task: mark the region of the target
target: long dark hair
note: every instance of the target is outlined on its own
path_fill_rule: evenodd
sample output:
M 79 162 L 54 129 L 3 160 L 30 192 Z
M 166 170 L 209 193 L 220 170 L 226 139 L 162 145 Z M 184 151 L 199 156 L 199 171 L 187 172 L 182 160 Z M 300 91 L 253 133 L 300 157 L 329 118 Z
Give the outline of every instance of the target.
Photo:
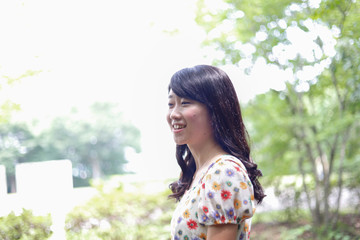
M 263 189 L 257 178 L 263 175 L 262 174 L 250 157 L 250 148 L 248 142 L 249 137 L 242 119 L 240 105 L 235 90 L 231 81 L 227 74 L 217 67 L 206 65 L 198 65 L 191 68 L 185 68 L 175 73 L 172 77 L 169 86 L 168 91 L 172 90 L 179 97 L 191 99 L 205 104 L 208 110 L 211 120 L 211 124 L 214 131 L 214 136 L 216 141 L 222 148 L 226 152 L 238 158 L 245 166 L 254 188 L 254 198 L 260 203 L 265 196 Z M 179 180 L 170 184 L 170 188 L 173 192 L 169 197 L 179 200 L 190 186 L 196 169 L 195 161 L 187 145 L 176 145 L 176 155 L 177 161 L 181 169 L 181 174 Z

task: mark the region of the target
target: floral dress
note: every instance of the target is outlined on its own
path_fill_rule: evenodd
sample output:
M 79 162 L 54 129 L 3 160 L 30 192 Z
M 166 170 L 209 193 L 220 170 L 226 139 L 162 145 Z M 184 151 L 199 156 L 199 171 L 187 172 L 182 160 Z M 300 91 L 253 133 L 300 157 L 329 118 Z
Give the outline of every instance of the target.
M 185 192 L 174 213 L 171 223 L 171 230 L 172 240 L 201 240 L 207 238 L 207 229 L 209 225 L 224 224 L 238 224 L 237 239 L 250 239 L 251 217 L 255 211 L 253 187 L 247 173 L 246 169 L 239 159 L 229 155 L 222 155 L 216 162 L 212 163 L 202 177 L 197 185 Z

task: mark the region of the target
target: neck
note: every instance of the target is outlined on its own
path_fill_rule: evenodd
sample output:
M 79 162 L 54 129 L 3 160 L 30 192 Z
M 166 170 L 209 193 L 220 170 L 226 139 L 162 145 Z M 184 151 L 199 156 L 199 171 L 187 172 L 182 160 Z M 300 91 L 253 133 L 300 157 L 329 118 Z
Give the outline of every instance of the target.
M 197 172 L 204 167 L 208 165 L 216 158 L 222 155 L 227 154 L 215 141 L 210 141 L 206 143 L 205 143 L 200 146 L 192 146 L 188 145 L 189 148 L 194 158 L 196 166 L 196 172 Z

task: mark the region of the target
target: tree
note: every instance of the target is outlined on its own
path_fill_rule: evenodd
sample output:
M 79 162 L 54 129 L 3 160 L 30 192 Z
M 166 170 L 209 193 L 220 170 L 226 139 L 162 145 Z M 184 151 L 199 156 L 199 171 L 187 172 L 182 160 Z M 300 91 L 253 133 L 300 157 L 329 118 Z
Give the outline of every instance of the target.
M 15 173 L 15 167 L 18 163 L 65 159 L 71 160 L 73 165 L 74 182 L 75 186 L 88 185 L 91 178 L 99 178 L 108 175 L 125 173 L 123 166 L 128 161 L 125 158 L 125 150 L 129 147 L 135 149 L 138 153 L 140 150 L 140 146 L 139 142 L 140 134 L 139 130 L 130 123 L 124 121 L 121 113 L 116 104 L 108 103 L 94 103 L 86 114 L 75 109 L 67 117 L 58 117 L 54 119 L 49 127 L 41 130 L 38 134 L 34 134 L 34 128 L 27 123 L 11 122 L 0 124 L 0 164 L 5 165 L 7 172 L 8 183 L 10 192 L 16 192 Z
M 87 181 L 91 178 L 99 178 L 104 175 L 124 173 L 123 167 L 126 162 L 125 155 L 125 149 L 128 147 L 134 148 L 138 153 L 140 150 L 139 142 L 140 134 L 139 130 L 129 123 L 125 122 L 122 115 L 116 105 L 111 103 L 96 103 L 91 106 L 90 111 L 86 114 L 73 109 L 72 113 L 65 117 L 57 117 L 52 123 L 49 129 L 45 130 L 39 137 L 40 141 L 41 150 L 31 157 L 39 160 L 60 159 L 69 159 L 73 162 L 74 176 L 79 180 L 83 179 Z
M 25 162 L 30 160 L 29 157 L 36 149 L 36 143 L 35 137 L 29 129 L 27 125 L 23 123 L 16 123 L 12 124 L 8 123 L 7 124 L 3 123 L 4 124 L 0 124 L 0 164 L 6 167 L 7 176 L 8 188 L 10 192 L 16 192 L 15 173 L 15 167 L 17 163 Z
M 273 175 L 300 174 L 302 189 L 315 226 L 333 227 L 337 223 L 343 187 L 357 177 L 352 168 L 359 162 L 359 144 L 356 140 L 359 133 L 360 87 L 359 61 L 360 45 L 360 2 L 353 0 L 324 0 L 320 2 L 305 0 L 290 1 L 286 0 L 235 0 L 219 1 L 220 5 L 217 9 L 209 8 L 205 0 L 199 0 L 198 5 L 197 22 L 208 32 L 208 38 L 205 43 L 216 48 L 224 53 L 224 58 L 215 60 L 216 64 L 236 64 L 250 74 L 252 63 L 260 59 L 284 72 L 289 73 L 285 88 L 280 91 L 271 91 L 258 97 L 247 106 L 256 146 L 260 149 L 259 154 L 260 164 L 267 166 L 266 170 Z M 336 204 L 330 206 L 330 199 L 336 197 Z M 302 43 L 307 41 L 309 48 Z
M 0 124 L 9 122 L 11 117 L 12 112 L 20 110 L 20 105 L 16 103 L 15 103 L 9 99 L 1 99 L 0 102 Z M 37 71 L 29 70 L 19 76 L 15 77 L 11 77 L 7 76 L 1 74 L 0 70 L 0 92 L 17 82 L 18 82 L 24 78 L 28 77 L 33 76 L 39 73 L 41 71 Z M 1 70 L 1 66 L 0 69 Z
M 22 123 L 11 123 L 11 118 L 13 113 L 20 110 L 20 105 L 14 102 L 10 99 L 0 99 L 0 164 L 5 165 L 7 172 L 8 191 L 15 192 L 16 188 L 15 179 L 15 164 L 25 161 L 27 155 L 33 151 L 34 143 L 34 137 L 26 124 Z M 24 73 L 16 77 L 11 77 L 0 74 L 0 93 L 23 79 L 29 77 L 37 75 L 40 71 L 29 70 Z

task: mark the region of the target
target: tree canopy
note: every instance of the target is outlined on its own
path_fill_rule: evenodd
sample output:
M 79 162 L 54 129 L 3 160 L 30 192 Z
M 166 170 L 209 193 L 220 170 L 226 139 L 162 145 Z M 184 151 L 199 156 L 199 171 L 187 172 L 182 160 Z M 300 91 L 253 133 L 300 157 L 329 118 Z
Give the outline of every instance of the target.
M 125 121 L 123 116 L 116 104 L 110 103 L 94 103 L 86 113 L 82 110 L 73 109 L 69 115 L 56 117 L 47 128 L 43 129 L 39 133 L 35 133 L 34 128 L 28 123 L 4 123 L 0 125 L 0 163 L 6 166 L 10 190 L 15 191 L 14 174 L 14 170 L 17 163 L 37 161 L 68 159 L 72 161 L 75 186 L 83 185 L 88 183 L 90 179 L 103 177 L 107 175 L 125 173 L 124 164 L 128 161 L 125 157 L 125 152 L 128 147 L 135 149 L 138 153 L 140 150 L 140 131 L 130 123 Z
M 20 110 L 20 106 L 19 104 L 14 102 L 10 99 L 6 99 L 2 98 L 0 100 L 0 124 L 4 123 L 9 122 L 11 118 L 11 114 L 15 111 L 16 111 Z M 41 71 L 37 71 L 29 70 L 24 73 L 19 75 L 20 76 L 12 77 L 8 76 L 2 73 L 1 65 L 0 67 L 0 93 L 5 90 L 8 86 L 9 87 L 27 77 L 33 76 L 39 73 Z
M 301 0 L 296 1 L 280 0 L 219 0 L 216 9 L 205 0 L 198 0 L 197 22 L 207 31 L 207 38 L 204 44 L 214 47 L 223 53 L 223 57 L 215 60 L 215 64 L 234 64 L 247 73 L 251 73 L 252 67 L 259 60 L 263 59 L 269 65 L 276 67 L 279 71 L 287 74 L 284 89 L 272 90 L 257 97 L 248 103 L 245 110 L 245 116 L 254 145 L 257 160 L 265 175 L 273 185 L 283 175 L 297 176 L 300 180 L 300 188 L 296 187 L 295 181 L 279 191 L 291 191 L 295 202 L 298 197 L 303 199 L 312 215 L 315 226 L 324 225 L 328 227 L 336 225 L 343 189 L 360 184 L 358 175 L 354 169 L 360 162 L 359 142 L 357 140 L 360 129 L 360 79 L 359 68 L 360 38 L 360 3 L 355 0 L 325 0 L 321 1 Z M 277 184 L 278 189 L 285 184 Z

